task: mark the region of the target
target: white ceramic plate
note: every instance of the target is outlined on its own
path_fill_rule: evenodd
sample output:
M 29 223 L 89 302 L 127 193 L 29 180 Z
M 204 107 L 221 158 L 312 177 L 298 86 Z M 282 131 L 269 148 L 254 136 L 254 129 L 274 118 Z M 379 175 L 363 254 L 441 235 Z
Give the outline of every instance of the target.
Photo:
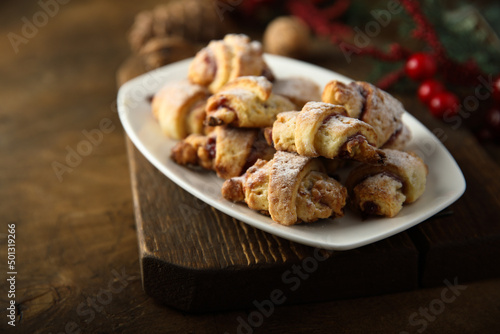
M 120 119 L 129 137 L 146 158 L 167 177 L 193 195 L 219 210 L 250 225 L 283 238 L 304 244 L 325 249 L 342 250 L 351 249 L 375 242 L 403 231 L 425 220 L 448 206 L 459 198 L 465 190 L 465 182 L 462 172 L 450 154 L 437 138 L 424 126 L 407 112 L 402 118 L 414 135 L 408 148 L 417 152 L 425 161 L 429 168 L 427 187 L 422 197 L 412 205 L 406 205 L 395 218 L 372 218 L 363 220 L 357 215 L 347 210 L 345 216 L 339 219 L 319 221 L 311 224 L 304 224 L 288 227 L 277 224 L 268 217 L 251 210 L 243 204 L 234 204 L 223 199 L 220 192 L 223 181 L 212 173 L 202 172 L 177 165 L 168 158 L 175 141 L 166 138 L 152 116 L 149 99 L 164 83 L 186 78 L 191 58 L 161 68 L 138 77 L 123 85 L 118 94 L 118 107 Z M 277 77 L 304 76 L 312 78 L 321 88 L 332 79 L 348 82 L 352 80 L 331 71 L 299 61 L 282 57 L 266 55 L 266 60 Z

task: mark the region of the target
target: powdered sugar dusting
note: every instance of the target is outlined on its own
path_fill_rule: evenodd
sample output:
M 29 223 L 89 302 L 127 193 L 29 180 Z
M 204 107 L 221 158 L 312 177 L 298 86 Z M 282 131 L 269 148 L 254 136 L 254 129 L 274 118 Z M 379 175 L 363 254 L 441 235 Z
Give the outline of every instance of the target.
M 274 220 L 286 225 L 291 225 L 297 221 L 297 217 L 295 201 L 296 197 L 296 190 L 301 181 L 299 174 L 311 159 L 291 153 L 278 151 L 273 158 L 269 184 L 269 212 Z

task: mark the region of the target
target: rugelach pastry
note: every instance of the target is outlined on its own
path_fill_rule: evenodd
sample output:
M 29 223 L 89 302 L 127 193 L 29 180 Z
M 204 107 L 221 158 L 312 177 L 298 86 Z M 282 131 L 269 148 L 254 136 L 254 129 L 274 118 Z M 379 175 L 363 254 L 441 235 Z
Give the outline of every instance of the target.
M 399 129 L 385 142 L 381 148 L 383 149 L 387 149 L 404 150 L 407 144 L 408 144 L 412 137 L 410 129 L 404 124 L 402 122 Z
M 218 127 L 207 136 L 194 134 L 177 143 L 172 150 L 171 157 L 174 161 L 181 165 L 198 165 L 206 169 L 215 171 L 219 177 L 226 179 L 240 175 L 244 172 L 259 159 L 268 160 L 272 159 L 275 149 L 268 145 L 259 129 L 245 129 L 225 127 Z
M 190 83 L 187 79 L 179 82 L 168 83 L 158 92 L 154 96 L 152 102 L 152 111 L 155 118 L 157 119 L 162 130 L 165 135 L 173 139 L 183 139 L 188 135 L 193 133 L 200 134 L 204 133 L 205 107 L 209 92 L 205 87 Z
M 325 102 L 344 106 L 349 116 L 359 119 L 371 125 L 377 134 L 377 147 L 383 146 L 397 131 L 401 129 L 402 119 L 402 115 L 404 112 L 404 107 L 398 100 L 386 92 L 376 87 L 369 83 L 359 81 L 346 84 L 339 81 L 333 80 L 326 85 L 322 94 L 322 101 Z
M 228 34 L 221 40 L 212 41 L 204 48 L 197 53 L 189 68 L 188 77 L 191 82 L 208 87 L 211 92 L 215 93 L 228 82 L 240 76 L 259 76 L 263 75 L 273 81 L 273 76 L 271 71 L 265 62 L 262 56 L 262 46 L 260 42 L 250 40 L 248 36 L 241 34 Z
M 235 202 L 246 202 L 249 207 L 264 214 L 269 214 L 274 221 L 280 224 L 289 226 L 302 222 L 313 222 L 319 219 L 341 217 L 344 213 L 343 209 L 346 204 L 347 190 L 339 182 L 325 174 L 324 168 L 319 159 L 309 158 L 286 152 L 276 152 L 273 159 L 269 161 L 258 160 L 255 164 L 246 171 L 244 175 L 226 180 L 222 189 L 222 194 L 225 199 Z
M 273 146 L 279 151 L 296 152 L 300 155 L 310 157 L 317 157 L 351 159 L 368 163 L 384 163 L 384 154 L 381 150 L 376 148 L 377 134 L 371 126 L 355 118 L 348 117 L 344 107 L 337 105 L 319 102 L 308 102 L 300 112 L 284 112 L 279 114 L 273 125 L 271 134 L 266 129 L 266 138 L 271 137 Z
M 364 215 L 376 215 L 380 216 L 393 217 L 399 213 L 402 208 L 403 204 L 411 203 L 417 200 L 425 191 L 428 170 L 427 166 L 419 156 L 412 152 L 405 152 L 396 150 L 386 149 L 384 151 L 386 156 L 385 165 L 361 165 L 353 169 L 350 173 L 346 181 L 346 187 L 348 188 L 351 204 L 356 210 L 360 210 Z
M 243 76 L 230 81 L 215 94 L 208 99 L 206 108 L 207 116 L 207 124 L 211 126 L 230 125 L 236 127 L 265 127 L 272 126 L 277 114 L 283 111 L 295 109 L 295 105 L 285 97 L 272 93 L 272 83 L 263 76 Z

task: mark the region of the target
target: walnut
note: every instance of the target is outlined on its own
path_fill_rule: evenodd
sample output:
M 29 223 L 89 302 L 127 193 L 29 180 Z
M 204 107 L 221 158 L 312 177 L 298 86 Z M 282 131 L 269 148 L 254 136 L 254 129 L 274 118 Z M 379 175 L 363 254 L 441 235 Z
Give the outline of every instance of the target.
M 307 53 L 310 48 L 310 31 L 306 24 L 296 17 L 290 16 L 282 16 L 273 20 L 268 26 L 264 34 L 264 47 L 267 52 L 279 55 L 298 58 L 302 57 Z
M 190 42 L 196 42 L 205 43 L 213 39 L 219 38 L 225 35 L 226 31 L 226 26 L 219 18 L 210 0 L 201 1 L 197 0 L 179 0 L 156 6 L 153 10 L 140 12 L 136 17 L 128 37 L 132 50 L 138 52 L 151 38 L 160 37 L 170 37 L 175 36 L 180 37 Z
M 190 57 L 196 53 L 200 47 L 179 37 L 153 37 L 148 40 L 141 48 L 138 53 L 142 60 L 144 65 L 147 70 L 154 69 L 164 65 Z

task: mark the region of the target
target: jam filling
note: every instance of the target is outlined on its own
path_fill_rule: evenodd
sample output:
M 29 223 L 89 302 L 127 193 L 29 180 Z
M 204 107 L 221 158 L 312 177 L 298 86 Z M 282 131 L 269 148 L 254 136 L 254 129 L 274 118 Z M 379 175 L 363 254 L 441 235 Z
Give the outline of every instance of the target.
M 209 155 L 210 159 L 215 159 L 216 153 L 216 138 L 214 137 L 209 137 L 206 145 L 205 146 L 206 151 L 210 154 Z
M 238 120 L 237 114 L 235 110 L 229 105 L 230 101 L 224 96 L 222 95 L 217 98 L 217 103 L 207 111 L 212 111 L 220 109 L 225 109 L 233 112 L 234 116 L 234 118 L 231 123 L 235 122 L 235 124 Z M 212 126 L 216 126 L 223 125 L 226 123 L 224 121 L 212 116 L 211 115 L 208 119 L 208 125 Z
M 211 78 L 211 80 L 214 80 L 217 70 L 217 65 L 213 55 L 207 53 L 203 58 L 203 61 L 205 65 L 206 71 L 207 76 Z
M 366 141 L 366 137 L 359 133 L 356 133 L 355 135 L 348 137 L 346 141 L 342 146 L 340 149 L 339 158 L 341 158 L 346 159 L 351 158 L 351 154 L 348 149 L 348 146 L 359 145 Z
M 370 215 L 374 215 L 378 213 L 379 208 L 377 204 L 371 201 L 366 201 L 368 202 L 363 203 L 362 207 L 362 211 L 366 214 Z
M 363 120 L 366 112 L 367 110 L 367 106 L 366 99 L 368 95 L 368 93 L 364 87 L 360 86 L 358 86 L 358 88 L 360 92 L 364 99 L 362 106 L 362 109 L 360 114 L 359 117 L 360 120 Z
M 396 141 L 396 140 L 402 132 L 403 128 L 401 125 L 391 136 L 384 144 L 385 145 L 391 144 Z

